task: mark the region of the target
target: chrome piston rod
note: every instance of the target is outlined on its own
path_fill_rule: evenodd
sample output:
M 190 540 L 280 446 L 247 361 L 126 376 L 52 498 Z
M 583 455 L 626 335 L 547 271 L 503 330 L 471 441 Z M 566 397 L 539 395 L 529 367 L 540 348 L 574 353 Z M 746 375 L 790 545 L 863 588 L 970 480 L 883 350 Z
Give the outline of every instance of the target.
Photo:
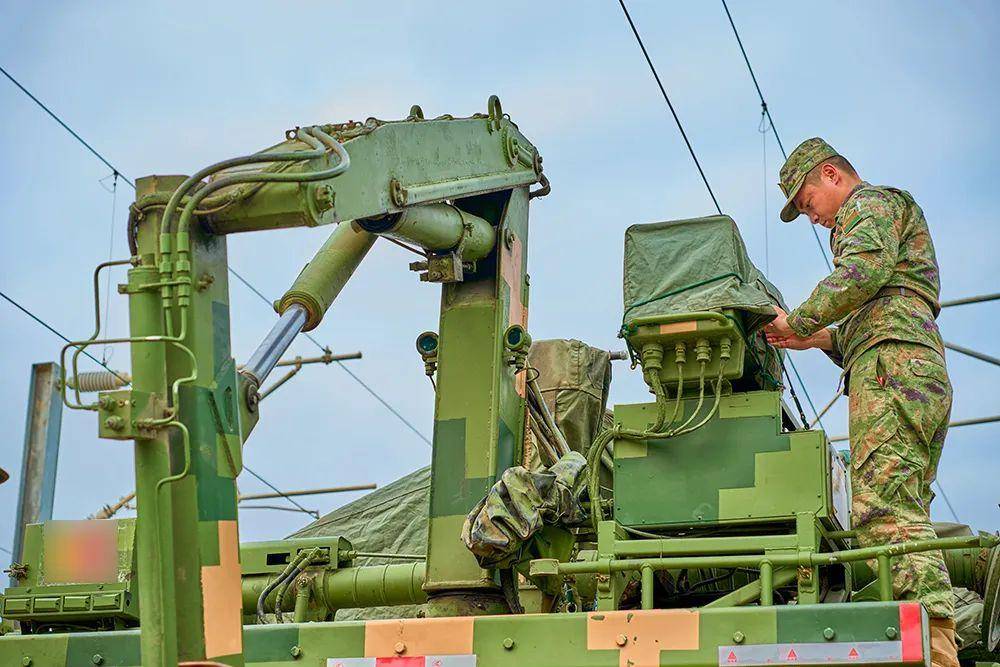
M 298 304 L 292 304 L 283 313 L 251 357 L 241 372 L 251 377 L 256 383 L 259 388 L 263 383 L 294 340 L 306 324 L 308 314 L 305 308 Z

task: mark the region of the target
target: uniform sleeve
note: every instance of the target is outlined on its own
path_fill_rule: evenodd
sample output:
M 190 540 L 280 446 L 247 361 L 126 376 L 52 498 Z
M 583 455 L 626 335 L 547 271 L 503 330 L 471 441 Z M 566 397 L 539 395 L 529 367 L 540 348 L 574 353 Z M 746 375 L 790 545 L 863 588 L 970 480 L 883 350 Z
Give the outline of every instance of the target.
M 839 367 L 843 368 L 843 352 L 839 337 L 839 329 L 836 327 L 832 327 L 828 329 L 831 337 L 831 350 L 823 350 L 830 360 Z
M 834 271 L 817 285 L 808 299 L 788 315 L 788 325 L 798 336 L 807 336 L 842 319 L 868 301 L 888 282 L 895 268 L 899 243 L 899 234 L 896 223 L 902 216 L 901 207 L 888 194 L 873 191 L 861 193 L 846 205 L 852 208 L 845 214 L 843 231 L 837 242 L 838 250 L 834 259 Z

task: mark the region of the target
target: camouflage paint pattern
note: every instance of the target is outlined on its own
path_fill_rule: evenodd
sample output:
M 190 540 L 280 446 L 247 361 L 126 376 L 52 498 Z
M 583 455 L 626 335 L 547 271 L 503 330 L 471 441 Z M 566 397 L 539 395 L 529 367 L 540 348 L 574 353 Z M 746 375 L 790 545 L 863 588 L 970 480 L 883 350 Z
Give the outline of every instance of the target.
M 850 429 L 852 480 L 852 521 L 862 547 L 936 538 L 929 519 L 929 507 L 934 496 L 931 485 L 935 479 L 948 425 L 952 400 L 952 390 L 942 355 L 927 346 L 908 343 L 885 342 L 864 352 L 855 362 L 850 381 Z M 940 551 L 910 554 L 892 561 L 894 594 L 901 599 L 916 599 L 922 602 L 932 617 L 951 618 L 954 612 L 954 602 L 947 568 Z
M 939 272 L 933 245 L 924 213 L 908 193 L 897 189 L 860 183 L 837 212 L 831 238 L 835 270 L 817 285 L 808 299 L 788 315 L 788 324 L 799 336 L 808 336 L 829 325 L 840 322 L 834 333 L 835 354 L 843 359 L 843 367 L 848 370 L 856 358 L 867 349 L 885 340 L 898 340 L 925 345 L 943 354 L 943 344 L 936 322 L 940 285 Z M 875 298 L 880 289 L 887 286 L 908 288 L 920 296 L 884 296 Z
M 823 138 L 816 137 L 805 140 L 799 144 L 787 158 L 779 173 L 779 187 L 787 199 L 780 213 L 781 221 L 790 222 L 800 215 L 793 201 L 809 172 L 824 161 L 838 154 Z
M 245 630 L 246 664 L 270 667 L 333 667 L 341 665 L 433 665 L 420 656 L 434 656 L 442 664 L 476 664 L 480 667 L 646 667 L 681 665 L 716 667 L 739 663 L 726 657 L 732 652 L 778 652 L 774 664 L 817 664 L 789 657 L 788 650 L 823 647 L 826 664 L 866 664 L 868 646 L 891 646 L 898 657 L 880 665 L 923 665 L 928 652 L 924 641 L 927 619 L 917 604 L 873 602 L 811 606 L 744 607 L 692 610 L 658 610 L 413 619 L 247 626 Z M 132 667 L 140 665 L 138 631 L 0 637 L 0 664 L 39 667 L 79 667 L 98 664 Z M 457 661 L 457 657 L 476 655 L 476 663 Z M 823 637 L 826 627 L 836 632 L 833 641 Z

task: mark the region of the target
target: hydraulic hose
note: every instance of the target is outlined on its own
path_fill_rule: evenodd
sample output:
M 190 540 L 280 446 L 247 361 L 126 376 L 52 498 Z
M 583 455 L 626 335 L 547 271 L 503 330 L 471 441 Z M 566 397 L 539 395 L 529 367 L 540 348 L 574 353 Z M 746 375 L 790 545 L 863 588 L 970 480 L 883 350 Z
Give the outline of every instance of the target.
M 714 416 L 718 409 L 721 402 L 721 392 L 724 366 L 720 363 L 719 373 L 715 385 L 715 397 L 713 405 L 708 414 L 700 421 L 692 427 L 685 429 L 681 429 L 671 434 L 671 437 L 678 436 L 684 434 L 690 433 L 697 430 L 706 424 Z
M 305 556 L 307 552 L 300 552 L 285 568 L 278 576 L 275 580 L 268 584 L 262 591 L 257 600 L 256 611 L 258 622 L 260 624 L 266 624 L 265 600 L 269 594 L 294 572 L 296 568 Z

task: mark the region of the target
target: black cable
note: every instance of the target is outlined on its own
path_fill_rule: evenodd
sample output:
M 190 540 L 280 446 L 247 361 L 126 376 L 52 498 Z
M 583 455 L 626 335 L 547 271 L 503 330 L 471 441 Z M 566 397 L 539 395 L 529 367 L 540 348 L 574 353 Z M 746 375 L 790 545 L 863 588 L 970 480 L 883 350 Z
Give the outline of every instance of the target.
M 773 121 L 770 111 L 751 65 L 747 54 L 727 4 L 725 0 L 721 1 L 735 36 L 760 100 L 762 112 L 767 116 L 768 121 L 782 154 L 786 161 L 788 157 L 775 127 Z M 809 225 L 828 270 L 832 272 L 832 266 L 826 252 L 826 249 L 823 244 L 814 225 Z
M 72 129 L 58 116 L 29 91 L 1 66 L 0 72 L 5 76 L 16 86 L 59 124 L 90 152 L 102 162 L 118 176 L 135 189 L 134 183 L 123 175 L 121 172 Z
M 633 33 L 642 51 L 647 63 L 675 121 L 682 137 L 686 145 L 708 191 L 720 215 L 722 214 L 721 208 L 705 174 L 675 110 L 667 94 L 660 78 L 623 0 L 618 0 Z M 798 407 L 805 426 L 809 425 L 808 424 L 795 391 L 794 386 L 789 377 L 789 391 L 794 401 Z M 813 404 L 803 383 L 802 386 L 803 390 L 806 395 L 811 406 Z M 820 240 L 817 233 L 812 225 L 811 227 L 818 242 Z M 766 112 L 766 104 L 761 93 L 761 100 Z M 829 268 L 829 264 L 824 251 L 823 256 Z M 756 86 L 756 79 L 751 70 L 751 71 Z M 771 114 L 767 111 L 769 122 Z M 740 41 L 740 47 L 742 51 L 742 44 Z M 775 130 L 775 136 L 777 140 L 777 133 Z M 784 150 L 782 146 L 782 152 L 784 156 Z M 749 67 L 749 61 L 747 58 L 747 63 Z M 745 50 L 743 55 L 746 57 Z M 822 253 L 822 244 L 820 247 Z M 794 364 L 791 362 L 794 370 Z M 796 369 L 796 375 L 799 375 Z M 781 146 L 779 138 L 779 146 Z
M 689 140 L 678 116 L 667 94 L 653 63 L 623 0 L 619 0 L 620 5 L 650 69 L 666 103 L 674 119 L 684 141 L 719 214 L 722 215 L 721 208 Z
M 17 308 L 36 322 L 67 343 L 71 343 L 70 340 L 53 327 L 2 291 L 0 291 L 0 296 Z M 83 354 L 110 372 L 118 378 L 127 384 L 130 384 L 116 372 L 85 350 L 82 350 Z
M 287 495 L 257 473 L 244 464 L 243 469 L 290 502 L 303 512 L 311 515 L 318 519 L 318 512 L 308 510 L 301 505 L 291 497 Z

